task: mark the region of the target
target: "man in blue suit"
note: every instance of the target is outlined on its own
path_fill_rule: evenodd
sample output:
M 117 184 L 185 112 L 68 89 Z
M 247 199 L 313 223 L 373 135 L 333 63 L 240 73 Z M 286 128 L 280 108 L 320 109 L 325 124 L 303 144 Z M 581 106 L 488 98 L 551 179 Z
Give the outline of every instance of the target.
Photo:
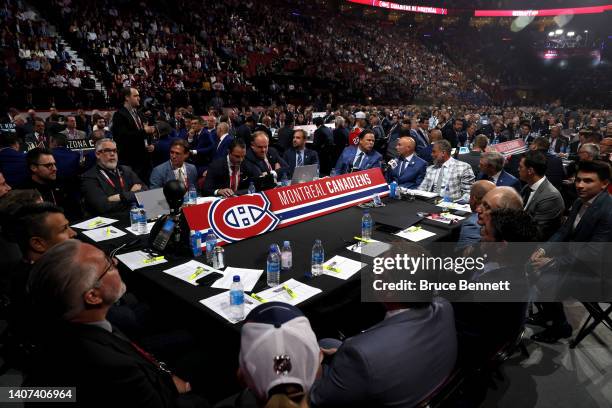
M 56 161 L 57 171 L 57 177 L 58 181 L 71 183 L 76 181 L 80 168 L 80 154 L 67 148 L 67 135 L 60 133 L 58 133 L 51 136 L 50 143 L 53 155 Z
M 196 167 L 192 164 L 185 162 L 189 155 L 189 144 L 183 139 L 176 138 L 172 142 L 170 148 L 170 160 L 155 167 L 152 172 L 150 179 L 150 189 L 161 188 L 170 180 L 177 180 L 181 182 L 188 191 L 190 187 L 197 187 L 197 178 L 198 176 Z
M 205 120 L 199 117 L 191 120 L 191 129 L 197 132 L 197 142 L 195 149 L 191 149 L 192 159 L 198 170 L 198 175 L 205 171 L 209 164 L 217 146 L 216 139 L 209 131 L 209 129 L 204 126 Z
M 227 122 L 222 122 L 217 125 L 216 132 L 217 137 L 215 140 L 215 148 L 212 155 L 211 162 L 219 158 L 227 156 L 228 150 L 233 138 L 229 133 L 229 126 Z
M 389 162 L 390 166 L 386 175 L 388 182 L 396 181 L 399 186 L 410 189 L 417 189 L 423 180 L 428 165 L 427 162 L 415 155 L 416 143 L 412 137 L 404 136 L 399 138 L 396 148 L 399 156 Z
M 373 149 L 375 141 L 375 134 L 370 130 L 366 130 L 359 135 L 359 142 L 357 146 L 349 146 L 344 149 L 337 162 L 335 167 L 337 174 L 343 174 L 355 171 L 364 170 L 381 166 L 382 159 L 382 155 Z
M 300 129 L 294 131 L 293 138 L 293 147 L 284 152 L 283 159 L 289 166 L 288 177 L 291 178 L 296 167 L 315 164 L 319 164 L 319 159 L 316 151 L 306 148 L 306 134 L 304 130 Z
M 29 176 L 27 169 L 25 153 L 20 151 L 20 145 L 18 137 L 16 133 L 7 133 L 2 136 L 0 147 L 0 170 L 9 185 L 14 186 L 21 185 Z
M 503 170 L 504 158 L 502 154 L 498 152 L 492 151 L 482 153 L 480 159 L 480 172 L 478 180 L 489 180 L 496 184 L 497 187 L 506 186 L 513 187 L 519 193 L 522 187 L 521 182 L 515 177 Z

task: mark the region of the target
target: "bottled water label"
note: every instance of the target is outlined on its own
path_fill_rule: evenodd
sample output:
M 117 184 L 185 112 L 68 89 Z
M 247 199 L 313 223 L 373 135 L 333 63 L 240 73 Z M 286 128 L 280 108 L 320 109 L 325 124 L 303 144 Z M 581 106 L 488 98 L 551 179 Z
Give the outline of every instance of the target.
M 282 253 L 282 269 L 290 269 L 292 266 L 292 254 L 290 253 Z
M 244 291 L 235 290 L 234 291 L 230 291 L 230 305 L 233 306 L 243 305 L 244 303 Z

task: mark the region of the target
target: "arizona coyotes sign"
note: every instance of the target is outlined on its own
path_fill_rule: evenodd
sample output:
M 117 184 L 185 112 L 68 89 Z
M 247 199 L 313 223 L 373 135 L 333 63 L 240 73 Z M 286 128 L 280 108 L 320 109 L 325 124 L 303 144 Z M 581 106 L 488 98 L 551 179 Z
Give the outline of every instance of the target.
M 388 186 L 381 170 L 377 168 L 333 177 L 329 177 L 310 182 L 269 190 L 264 192 L 217 200 L 194 206 L 183 208 L 190 230 L 205 230 L 212 229 L 219 238 L 221 245 L 241 240 L 337 211 L 371 200 L 374 193 L 385 197 L 388 193 Z

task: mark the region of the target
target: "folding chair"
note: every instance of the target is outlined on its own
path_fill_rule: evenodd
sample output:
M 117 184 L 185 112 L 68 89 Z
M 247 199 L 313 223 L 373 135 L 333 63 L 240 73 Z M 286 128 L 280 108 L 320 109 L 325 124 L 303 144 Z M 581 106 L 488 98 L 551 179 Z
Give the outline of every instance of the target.
M 602 322 L 608 329 L 612 330 L 612 320 L 609 315 L 612 313 L 612 302 L 604 309 L 596 302 L 581 302 L 589 314 L 576 336 L 569 344 L 570 349 L 573 349 Z

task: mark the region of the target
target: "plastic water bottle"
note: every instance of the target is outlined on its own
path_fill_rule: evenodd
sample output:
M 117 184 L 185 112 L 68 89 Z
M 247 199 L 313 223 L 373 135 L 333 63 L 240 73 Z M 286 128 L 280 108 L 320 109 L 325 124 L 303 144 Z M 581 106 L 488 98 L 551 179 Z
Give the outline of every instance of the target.
M 284 241 L 282 250 L 281 251 L 281 268 L 283 272 L 289 272 L 292 267 L 292 250 L 289 241 Z
M 276 246 L 271 244 L 269 254 L 267 260 L 266 270 L 267 276 L 267 285 L 270 287 L 274 287 L 280 285 L 280 255 L 277 251 Z
M 323 271 L 324 253 L 324 248 L 323 248 L 321 240 L 317 239 L 312 249 L 311 266 L 311 272 L 312 276 L 316 277 L 321 275 Z
M 392 181 L 389 186 L 390 188 L 390 198 L 397 198 L 397 187 L 398 185 L 396 181 Z
M 367 240 L 371 239 L 372 232 L 372 228 L 373 220 L 371 215 L 370 214 L 369 210 L 364 210 L 364 213 L 361 220 L 361 238 L 365 240 Z
M 452 198 L 448 186 L 445 186 L 443 190 L 443 202 L 447 203 L 451 203 L 452 202 Z
M 130 227 L 132 231 L 137 232 L 138 230 L 138 222 L 139 212 L 138 207 L 134 202 L 131 207 L 130 214 Z
M 191 230 L 190 232 L 191 242 L 191 246 L 194 257 L 198 257 L 202 255 L 202 250 L 201 246 L 202 242 L 201 238 L 201 234 L 199 230 Z
M 213 254 L 216 246 L 217 240 L 217 238 L 212 229 L 209 229 L 206 236 L 206 258 L 208 263 L 212 263 Z
M 290 182 L 288 178 L 287 177 L 286 173 L 284 173 L 281 179 L 281 185 L 284 186 L 289 186 L 290 184 Z
M 137 229 L 140 234 L 146 234 L 147 232 L 147 217 L 146 212 L 143 205 L 140 205 L 138 209 L 138 227 Z
M 198 195 L 195 186 L 190 186 L 189 191 L 189 198 L 188 200 L 190 205 L 196 205 Z
M 240 321 L 244 319 L 244 289 L 238 274 L 233 277 L 233 282 L 230 288 L 230 309 L 229 313 L 232 320 L 236 321 Z
M 250 182 L 248 189 L 248 194 L 255 194 L 256 192 L 256 190 L 253 182 Z

